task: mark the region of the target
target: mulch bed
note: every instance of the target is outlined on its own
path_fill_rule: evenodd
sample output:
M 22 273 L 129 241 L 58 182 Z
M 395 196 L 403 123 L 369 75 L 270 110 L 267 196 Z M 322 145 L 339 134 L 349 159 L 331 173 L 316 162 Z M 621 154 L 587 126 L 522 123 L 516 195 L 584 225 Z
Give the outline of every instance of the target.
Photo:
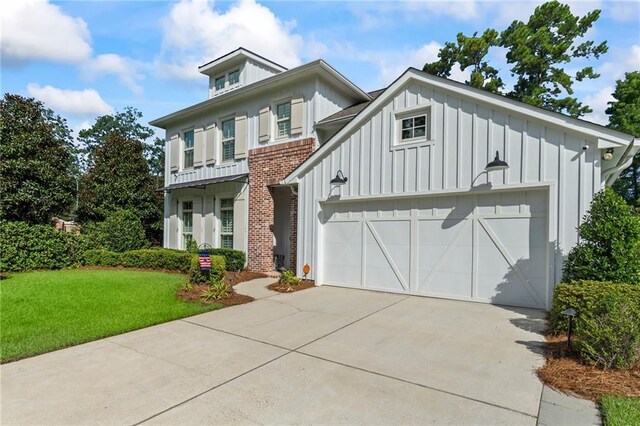
M 224 276 L 225 278 L 225 282 L 229 283 L 233 286 L 239 283 L 259 278 L 264 278 L 268 277 L 267 275 L 262 273 L 244 270 L 239 272 L 225 272 Z M 232 279 L 230 282 L 228 279 L 230 276 Z
M 180 288 L 177 292 L 177 296 L 186 301 L 199 301 L 206 304 L 212 304 L 216 303 L 225 306 L 225 307 L 248 303 L 254 300 L 252 297 L 236 293 L 232 288 L 229 297 L 222 299 L 214 299 L 204 300 L 202 297 L 202 293 L 209 288 L 209 285 L 205 284 L 191 286 L 191 292 L 184 288 Z
M 537 372 L 540 379 L 546 384 L 565 393 L 574 394 L 595 401 L 605 394 L 627 396 L 640 397 L 640 365 L 629 371 L 607 370 L 587 364 L 576 355 L 568 352 L 566 335 L 553 336 L 553 334 L 546 337 L 545 353 L 546 363 Z
M 303 280 L 297 285 L 291 285 L 278 282 L 272 284 L 266 287 L 270 290 L 273 290 L 278 292 L 287 293 L 294 292 L 310 288 L 315 287 L 314 281 L 310 280 Z

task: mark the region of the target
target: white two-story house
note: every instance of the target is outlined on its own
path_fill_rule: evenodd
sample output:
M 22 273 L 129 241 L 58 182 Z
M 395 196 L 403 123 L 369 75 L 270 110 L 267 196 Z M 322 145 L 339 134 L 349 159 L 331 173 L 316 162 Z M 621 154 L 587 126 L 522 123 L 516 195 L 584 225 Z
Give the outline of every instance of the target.
M 354 104 L 371 101 L 371 97 L 323 61 L 319 60 L 292 69 L 288 69 L 245 49 L 241 48 L 199 67 L 201 73 L 209 77 L 208 100 L 155 120 L 149 124 L 166 129 L 166 153 L 164 247 L 184 249 L 188 240 L 194 240 L 200 245 L 238 249 L 247 252 L 249 267 L 255 270 L 272 270 L 276 259 L 279 266 L 295 268 L 297 203 L 296 195 L 289 186 L 279 186 L 278 182 L 309 156 L 319 146 L 317 122 Z
M 210 79 L 208 100 L 151 122 L 167 130 L 167 168 L 165 186 L 165 246 L 182 249 L 190 238 L 217 247 L 233 247 L 247 252 L 249 269 L 265 271 L 280 265 L 302 273 L 304 265 L 310 265 L 309 278 L 323 284 L 509 305 L 549 309 L 555 284 L 561 279 L 563 260 L 578 240 L 577 229 L 595 193 L 612 184 L 640 148 L 640 139 L 611 129 L 509 99 L 410 68 L 386 89 L 366 94 L 321 60 L 289 70 L 241 48 L 199 68 Z

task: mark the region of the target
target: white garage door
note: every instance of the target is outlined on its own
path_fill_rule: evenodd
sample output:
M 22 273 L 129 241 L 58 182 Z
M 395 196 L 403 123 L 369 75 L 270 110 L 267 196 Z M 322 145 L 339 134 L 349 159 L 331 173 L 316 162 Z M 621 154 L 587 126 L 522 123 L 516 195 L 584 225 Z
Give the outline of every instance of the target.
M 322 284 L 326 284 L 493 303 L 516 306 L 546 308 L 547 296 L 547 191 L 499 192 L 483 194 L 356 202 L 327 203 L 323 208 L 321 275 Z

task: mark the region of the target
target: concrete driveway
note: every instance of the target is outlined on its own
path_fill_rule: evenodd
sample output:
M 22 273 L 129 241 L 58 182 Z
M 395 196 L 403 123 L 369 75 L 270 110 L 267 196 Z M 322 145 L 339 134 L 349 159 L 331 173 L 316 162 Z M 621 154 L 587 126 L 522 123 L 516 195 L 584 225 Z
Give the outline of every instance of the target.
M 1 366 L 1 424 L 245 424 L 250 423 L 273 424 L 303 423 L 310 424 L 536 424 L 542 386 L 533 372 L 543 361 L 540 351 L 544 313 L 539 311 L 328 287 L 321 287 L 290 294 L 277 295 L 247 304 L 175 321 Z

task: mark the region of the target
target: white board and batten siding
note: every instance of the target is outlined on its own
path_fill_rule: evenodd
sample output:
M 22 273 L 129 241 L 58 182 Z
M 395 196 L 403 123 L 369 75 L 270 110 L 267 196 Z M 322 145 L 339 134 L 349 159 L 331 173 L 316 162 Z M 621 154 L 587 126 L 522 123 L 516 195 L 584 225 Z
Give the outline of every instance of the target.
M 590 139 L 587 133 L 574 132 L 513 110 L 482 102 L 470 92 L 468 96 L 410 78 L 406 83 L 368 113 L 350 133 L 346 133 L 309 168 L 298 175 L 300 213 L 298 236 L 298 271 L 306 263 L 311 264 L 313 277 L 320 284 L 333 284 L 517 305 L 548 309 L 554 283 L 560 278 L 563 257 L 577 241 L 576 227 L 587 210 L 593 194 L 601 189 L 600 158 L 596 138 Z M 419 143 L 397 143 L 396 114 L 424 108 L 431 114 L 430 140 Z M 493 159 L 497 150 L 510 166 L 508 170 L 482 174 L 487 163 Z M 329 183 L 339 169 L 349 178 L 347 184 L 332 189 Z

